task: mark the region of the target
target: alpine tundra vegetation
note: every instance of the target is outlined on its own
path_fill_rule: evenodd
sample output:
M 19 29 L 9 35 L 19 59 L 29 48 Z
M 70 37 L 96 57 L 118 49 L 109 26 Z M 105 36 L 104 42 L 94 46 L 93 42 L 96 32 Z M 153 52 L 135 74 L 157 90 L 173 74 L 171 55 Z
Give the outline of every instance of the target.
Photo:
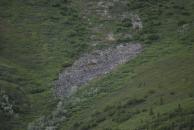
M 0 130 L 194 130 L 194 0 L 0 0 Z

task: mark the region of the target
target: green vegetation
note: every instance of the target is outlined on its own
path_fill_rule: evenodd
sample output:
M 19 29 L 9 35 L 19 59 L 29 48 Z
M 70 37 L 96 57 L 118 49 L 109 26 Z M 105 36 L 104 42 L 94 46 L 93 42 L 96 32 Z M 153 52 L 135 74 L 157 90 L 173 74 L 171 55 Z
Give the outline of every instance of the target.
M 134 40 L 141 41 L 145 44 L 144 52 L 137 58 L 127 64 L 121 66 L 116 70 L 110 74 L 91 82 L 90 84 L 80 89 L 72 98 L 67 108 L 70 114 L 68 118 L 61 126 L 61 130 L 147 130 L 164 130 L 181 129 L 192 130 L 193 128 L 194 117 L 193 113 L 194 103 L 193 93 L 194 89 L 193 85 L 194 73 L 194 61 L 193 56 L 194 48 L 194 39 L 192 35 L 194 34 L 193 16 L 194 16 L 192 7 L 194 4 L 191 0 L 184 1 L 178 0 L 171 0 L 159 1 L 149 0 L 145 1 L 137 0 L 130 0 L 128 6 L 129 6 L 129 10 L 138 13 L 141 17 L 144 24 L 144 29 L 140 32 L 136 32 L 134 36 Z M 122 29 L 127 27 L 120 25 Z
M 0 129 L 5 130 L 26 130 L 27 124 L 44 115 L 48 115 L 55 109 L 58 99 L 54 97 L 53 90 L 53 82 L 61 70 L 71 65 L 76 58 L 82 53 L 92 49 L 89 29 L 103 22 L 104 30 L 99 32 L 108 33 L 111 29 L 115 35 L 122 32 L 129 33 L 133 33 L 133 38 L 125 38 L 120 35 L 114 43 L 136 41 L 143 43 L 145 51 L 136 58 L 128 63 L 120 66 L 113 72 L 107 75 L 94 80 L 82 88 L 65 102 L 66 110 L 66 120 L 60 124 L 60 130 L 163 130 L 190 130 L 194 129 L 194 85 L 194 36 L 194 8 L 194 1 L 188 0 L 127 0 L 127 7 L 118 6 L 110 9 L 115 14 L 122 9 L 138 14 L 141 18 L 143 22 L 143 30 L 135 32 L 131 30 L 131 22 L 127 19 L 120 21 L 107 21 L 99 20 L 95 14 L 88 14 L 92 24 L 89 24 L 81 15 L 89 0 L 78 1 L 62 0 L 51 1 L 45 0 L 13 0 L 9 1 L 5 0 L 1 0 L 0 3 Z M 97 38 L 103 41 L 103 34 L 97 33 Z M 96 46 L 98 48 L 104 47 L 104 43 Z
M 70 129 L 79 130 L 88 128 L 89 129 L 99 130 L 104 129 L 118 130 L 139 129 L 162 129 L 160 130 L 168 129 L 172 129 L 172 125 L 174 125 L 173 129 L 184 128 L 188 129 L 192 127 L 194 102 L 193 97 L 193 67 L 194 63 L 193 58 L 193 49 L 185 47 L 183 44 L 167 44 L 159 45 L 161 44 L 154 45 L 145 50 L 144 54 L 128 64 L 120 66 L 116 71 L 101 79 L 98 79 L 94 81 L 89 85 L 83 88 L 75 96 L 78 98 L 73 98 L 72 102 L 78 101 L 72 105 L 69 103 L 69 110 L 72 115 L 63 125 L 62 129 Z M 81 124 L 78 127 L 77 124 Z M 97 92 L 93 90 L 98 90 Z
M 79 15 L 77 10 L 72 7 L 70 2 L 60 1 L 50 2 L 46 0 L 37 1 L 29 0 L 13 0 L 9 1 L 5 0 L 1 0 L 0 3 L 0 91 L 5 93 L 8 97 L 13 107 L 14 115 L 8 115 L 0 105 L 0 129 L 4 130 L 19 129 L 26 129 L 27 123 L 49 112 L 55 108 L 57 99 L 55 99 L 53 91 L 53 82 L 57 77 L 60 70 L 72 64 L 75 58 L 89 47 L 87 40 L 88 40 L 87 33 L 86 24 Z

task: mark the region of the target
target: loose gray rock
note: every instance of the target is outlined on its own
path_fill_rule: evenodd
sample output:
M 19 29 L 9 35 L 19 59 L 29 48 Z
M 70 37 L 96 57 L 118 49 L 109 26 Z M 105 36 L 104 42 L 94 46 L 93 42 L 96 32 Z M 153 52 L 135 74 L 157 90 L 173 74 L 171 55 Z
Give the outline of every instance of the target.
M 135 43 L 137 44 L 132 43 L 134 44 L 124 44 L 117 46 L 113 48 L 113 47 L 103 50 L 98 50 L 90 54 L 86 54 L 81 57 L 76 61 L 74 63 L 71 67 L 66 68 L 64 71 L 59 74 L 59 78 L 58 79 L 55 83 L 55 91 L 57 96 L 60 97 L 66 97 L 70 96 L 73 92 L 75 92 L 77 88 L 85 84 L 89 81 L 97 77 L 108 73 L 113 69 L 119 65 L 125 63 L 135 57 L 139 53 L 141 52 L 142 48 L 141 44 Z

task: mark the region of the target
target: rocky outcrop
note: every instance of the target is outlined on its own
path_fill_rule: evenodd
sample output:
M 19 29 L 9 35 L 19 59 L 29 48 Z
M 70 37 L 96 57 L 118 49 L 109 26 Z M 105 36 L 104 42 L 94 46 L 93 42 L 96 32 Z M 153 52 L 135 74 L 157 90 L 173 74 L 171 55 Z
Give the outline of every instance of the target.
M 59 77 L 55 84 L 55 91 L 57 96 L 60 97 L 67 97 L 71 95 L 77 88 L 85 84 L 89 81 L 99 76 L 109 73 L 109 72 L 120 64 L 122 64 L 130 60 L 136 56 L 137 54 L 141 52 L 142 48 L 141 44 L 135 43 L 137 44 L 132 43 L 134 44 L 124 44 L 113 47 L 103 50 L 98 50 L 90 54 L 86 54 L 81 57 L 76 61 L 74 63 L 71 67 L 67 68 L 62 72 L 59 75 Z
M 143 25 L 140 17 L 136 14 L 131 14 L 132 28 L 135 30 L 141 30 L 143 27 Z
M 13 102 L 11 102 L 9 97 L 10 96 L 6 95 L 5 91 L 4 91 L 0 89 L 0 111 L 2 111 L 5 115 L 10 116 L 12 116 L 14 114 L 13 105 L 14 107 Z

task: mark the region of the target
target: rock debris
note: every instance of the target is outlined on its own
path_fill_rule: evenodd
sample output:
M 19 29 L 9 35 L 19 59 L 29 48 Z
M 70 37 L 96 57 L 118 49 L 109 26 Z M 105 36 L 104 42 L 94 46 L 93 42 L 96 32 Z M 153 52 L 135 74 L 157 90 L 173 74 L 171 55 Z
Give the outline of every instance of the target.
M 89 81 L 100 76 L 108 73 L 120 64 L 126 63 L 127 62 L 133 58 L 139 53 L 141 52 L 142 48 L 141 44 L 137 43 L 132 43 L 134 44 L 125 44 L 119 45 L 115 47 L 111 47 L 107 49 L 103 50 L 97 50 L 93 52 L 90 54 L 85 54 L 76 61 L 74 63 L 71 67 L 66 68 L 64 71 L 59 74 L 59 78 L 58 79 L 55 83 L 55 91 L 57 96 L 60 97 L 67 97 L 69 96 L 79 87 L 86 84 Z

